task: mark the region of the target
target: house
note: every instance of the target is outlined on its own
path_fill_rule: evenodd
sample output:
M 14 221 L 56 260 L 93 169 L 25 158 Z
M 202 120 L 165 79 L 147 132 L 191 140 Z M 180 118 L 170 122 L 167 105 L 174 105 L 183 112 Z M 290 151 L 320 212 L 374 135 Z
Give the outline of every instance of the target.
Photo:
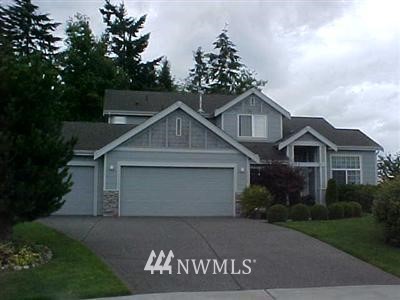
M 65 198 L 65 205 L 56 213 L 74 215 L 157 216 L 236 216 L 238 207 L 237 201 L 244 188 L 250 184 L 250 169 L 275 161 L 282 161 L 301 168 L 307 182 L 302 195 L 311 195 L 318 203 L 323 203 L 328 179 L 335 178 L 339 183 L 376 184 L 377 179 L 376 158 L 382 147 L 359 130 L 351 129 L 337 129 L 322 118 L 292 116 L 288 111 L 257 89 L 253 88 L 240 95 L 204 95 L 177 93 L 109 90 L 105 91 L 104 114 L 108 123 L 65 122 L 62 134 L 67 138 L 74 136 L 78 138 L 73 159 L 69 164 L 74 184 L 71 191 Z

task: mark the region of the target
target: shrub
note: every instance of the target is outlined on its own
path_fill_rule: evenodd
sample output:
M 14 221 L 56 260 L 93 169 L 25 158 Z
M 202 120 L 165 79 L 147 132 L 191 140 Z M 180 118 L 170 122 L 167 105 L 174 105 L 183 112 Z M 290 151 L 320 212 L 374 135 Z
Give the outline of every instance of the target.
M 311 207 L 310 212 L 312 220 L 327 220 L 328 218 L 328 210 L 324 205 L 318 204 L 316 204 Z
M 381 186 L 378 193 L 376 195 L 376 199 L 374 202 L 373 212 L 375 217 L 377 221 L 383 223 L 384 227 L 385 241 L 396 246 L 400 246 L 400 176 L 399 176 L 391 180 L 384 182 Z
M 351 206 L 352 210 L 352 217 L 361 217 L 362 213 L 362 207 L 359 203 L 354 201 L 350 201 L 349 204 Z
M 277 204 L 270 207 L 267 212 L 267 218 L 269 223 L 280 222 L 286 222 L 288 217 L 288 210 L 286 206 L 279 204 Z
M 315 204 L 315 200 L 313 196 L 309 195 L 305 196 L 302 196 L 300 202 L 308 206 L 313 206 Z
M 339 203 L 334 203 L 328 206 L 328 210 L 329 218 L 332 219 L 340 219 L 344 217 L 344 213 L 343 206 Z
M 367 212 L 371 212 L 372 207 L 375 193 L 376 194 L 378 187 L 374 185 L 360 185 L 349 184 L 345 185 L 340 185 L 337 187 L 338 193 L 338 201 L 343 202 L 357 201 L 361 205 L 363 210 Z
M 326 203 L 328 206 L 338 201 L 338 192 L 336 182 L 334 179 L 329 179 L 327 185 L 326 196 Z
M 340 204 L 342 206 L 343 210 L 343 217 L 346 218 L 351 218 L 353 215 L 352 209 L 352 205 L 349 204 L 349 202 L 338 202 L 338 204 Z
M 253 186 L 246 187 L 241 196 L 241 204 L 243 212 L 246 216 L 250 216 L 254 217 L 258 212 L 265 212 L 270 205 L 272 200 L 272 196 L 266 188 L 261 186 L 253 185 Z
M 294 221 L 304 221 L 309 220 L 310 216 L 310 211 L 308 207 L 305 205 L 300 203 L 295 205 L 290 209 L 290 218 Z

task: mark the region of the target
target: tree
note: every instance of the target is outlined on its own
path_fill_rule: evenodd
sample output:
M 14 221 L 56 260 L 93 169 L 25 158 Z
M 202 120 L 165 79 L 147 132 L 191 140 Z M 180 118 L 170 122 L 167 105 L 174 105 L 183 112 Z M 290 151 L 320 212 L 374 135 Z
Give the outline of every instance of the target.
M 208 86 L 209 80 L 209 67 L 206 60 L 207 56 L 203 51 L 201 47 L 197 47 L 199 48 L 193 53 L 193 58 L 195 63 L 193 68 L 189 70 L 189 75 L 186 81 L 186 90 L 197 93 L 206 92 L 210 86 Z
M 123 87 L 128 87 L 128 82 L 123 71 L 118 69 L 113 60 L 106 56 L 107 49 L 105 43 L 101 40 L 96 40 L 89 25 L 89 21 L 87 17 L 83 15 L 77 14 L 74 19 L 70 19 L 67 23 L 66 34 L 66 49 L 61 53 L 59 61 L 61 66 L 60 72 L 64 85 L 62 100 L 64 107 L 64 120 L 94 121 L 98 121 L 102 119 L 102 111 L 104 90 L 108 88 Z
M 277 162 L 272 162 L 271 164 L 251 170 L 251 185 L 260 185 L 266 187 L 270 191 L 274 198 L 273 204 L 279 203 L 285 205 L 291 203 L 298 202 L 299 195 L 304 186 L 304 178 L 298 168 L 291 167 L 290 165 Z
M 0 41 L 0 47 L 3 47 L 6 42 L 11 47 L 12 51 L 19 56 L 25 56 L 38 53 L 43 57 L 47 58 L 52 57 L 59 47 L 55 44 L 62 39 L 54 36 L 54 32 L 60 24 L 52 21 L 48 14 L 40 14 L 38 11 L 38 6 L 32 4 L 31 0 L 14 0 L 16 4 L 6 7 L 0 7 L 0 33 L 3 37 Z
M 18 222 L 31 221 L 37 218 L 47 216 L 61 207 L 63 203 L 62 197 L 70 190 L 71 180 L 66 165 L 73 155 L 72 149 L 73 141 L 64 141 L 61 136 L 61 123 L 58 118 L 57 98 L 59 94 L 57 90 L 58 86 L 57 73 L 50 63 L 37 56 L 16 59 L 13 55 L 0 57 L 0 200 L 0 240 L 10 239 L 12 231 L 12 226 Z
M 165 58 L 162 62 L 160 71 L 158 73 L 157 80 L 159 88 L 159 90 L 164 91 L 172 91 L 176 90 L 175 83 L 174 85 L 174 80 L 171 74 L 170 65 L 169 61 Z
M 103 16 L 103 20 L 106 25 L 106 29 L 104 37 L 107 42 L 111 56 L 115 58 L 116 64 L 125 71 L 129 79 L 131 89 L 141 90 L 146 89 L 155 89 L 157 86 L 157 78 L 156 67 L 163 57 L 161 57 L 149 62 L 143 63 L 141 59 L 142 54 L 148 45 L 150 35 L 149 33 L 139 36 L 139 32 L 143 27 L 146 19 L 146 15 L 141 16 L 138 20 L 131 17 L 127 17 L 127 12 L 123 3 L 116 5 L 111 4 L 109 0 L 106 0 L 104 7 L 100 11 Z
M 243 93 L 251 88 L 256 87 L 258 88 L 265 85 L 268 82 L 264 80 L 260 80 L 256 79 L 256 75 L 255 72 L 250 70 L 246 68 L 242 68 L 240 71 L 240 78 L 238 83 L 235 89 L 235 94 L 239 94 Z
M 400 152 L 394 155 L 390 154 L 389 154 L 385 156 L 379 156 L 378 159 L 378 174 L 379 178 L 383 181 L 391 180 L 395 178 L 396 177 L 400 176 Z
M 327 183 L 327 187 L 326 191 L 325 200 L 327 206 L 334 203 L 338 201 L 338 189 L 336 183 L 337 182 L 333 179 L 329 179 Z

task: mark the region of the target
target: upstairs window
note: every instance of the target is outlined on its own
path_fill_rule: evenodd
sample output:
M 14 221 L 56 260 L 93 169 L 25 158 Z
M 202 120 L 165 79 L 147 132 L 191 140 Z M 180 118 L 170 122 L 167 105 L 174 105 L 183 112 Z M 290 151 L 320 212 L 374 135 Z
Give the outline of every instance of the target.
M 127 124 L 127 117 L 123 116 L 113 116 L 111 120 L 111 123 L 114 124 Z
M 182 134 L 182 119 L 180 118 L 176 118 L 176 136 L 181 136 Z
M 338 184 L 361 184 L 361 164 L 359 156 L 343 156 L 335 155 L 331 157 L 331 161 L 332 177 L 336 182 Z
M 252 137 L 265 138 L 267 135 L 267 120 L 265 115 L 239 115 L 238 118 L 238 133 L 239 137 Z

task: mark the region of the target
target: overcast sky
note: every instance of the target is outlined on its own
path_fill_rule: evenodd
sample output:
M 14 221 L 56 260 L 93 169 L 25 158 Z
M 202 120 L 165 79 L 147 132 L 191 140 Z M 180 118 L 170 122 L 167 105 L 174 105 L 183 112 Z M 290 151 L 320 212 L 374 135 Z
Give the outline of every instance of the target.
M 183 79 L 192 65 L 192 51 L 201 45 L 206 51 L 211 50 L 212 43 L 227 22 L 232 41 L 236 44 L 244 63 L 257 72 L 260 78 L 269 80 L 264 92 L 294 115 L 307 116 L 323 116 L 335 126 L 341 128 L 359 128 L 382 145 L 387 153 L 400 151 L 400 68 L 400 1 L 361 1 L 357 2 L 341 1 L 175 1 L 125 1 L 130 16 L 136 17 L 147 13 L 147 21 L 142 33 L 151 32 L 150 44 L 144 55 L 144 60 L 166 55 L 172 64 L 172 71 L 176 79 Z M 55 20 L 64 23 L 61 29 L 65 29 L 65 21 L 78 11 L 90 17 L 92 28 L 99 35 L 104 29 L 101 16 L 98 10 L 105 2 L 97 0 L 53 1 L 33 0 L 45 12 L 49 12 Z

